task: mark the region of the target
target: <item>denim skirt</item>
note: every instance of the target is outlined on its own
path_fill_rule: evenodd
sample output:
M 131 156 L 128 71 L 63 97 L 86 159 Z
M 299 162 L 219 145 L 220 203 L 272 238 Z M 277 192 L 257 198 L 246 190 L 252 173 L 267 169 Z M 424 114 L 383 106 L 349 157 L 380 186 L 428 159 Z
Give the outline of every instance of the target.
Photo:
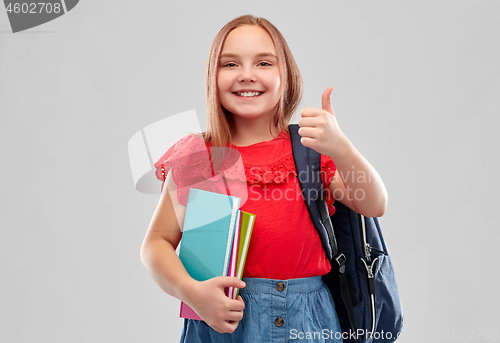
M 184 326 L 180 341 L 182 343 L 258 343 L 271 342 L 275 343 L 296 342 L 342 342 L 340 325 L 335 309 L 335 305 L 330 293 L 321 276 L 307 278 L 280 280 L 253 278 L 243 278 L 247 286 L 239 291 L 245 304 L 244 315 L 237 328 L 233 333 L 219 333 L 210 327 L 203 321 L 185 319 Z

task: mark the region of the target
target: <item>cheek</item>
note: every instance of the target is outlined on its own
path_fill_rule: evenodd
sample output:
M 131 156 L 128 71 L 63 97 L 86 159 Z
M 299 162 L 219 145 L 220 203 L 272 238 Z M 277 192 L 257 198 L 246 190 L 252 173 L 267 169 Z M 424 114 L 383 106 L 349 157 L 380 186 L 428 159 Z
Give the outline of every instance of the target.
M 224 89 L 225 81 L 224 73 L 222 73 L 219 71 L 217 75 L 216 86 L 217 84 L 217 89 L 219 92 Z
M 225 84 L 223 78 L 222 80 L 218 80 L 217 85 L 217 92 L 219 100 L 222 104 L 224 107 L 226 104 L 228 95 L 227 92 L 228 91 L 227 84 Z
M 217 91 L 220 92 L 223 88 L 223 78 L 221 78 L 218 74 L 216 83 L 217 89 Z
M 217 85 L 219 90 L 230 90 L 234 82 L 233 77 L 230 72 L 226 71 L 223 71 L 218 73 L 217 80 Z
M 220 102 L 223 107 L 227 107 L 228 105 L 229 98 L 230 94 L 228 94 L 228 92 L 231 88 L 231 84 L 228 79 L 227 76 L 222 73 L 218 75 L 217 81 L 216 83 L 217 87 L 217 91 L 218 97 Z

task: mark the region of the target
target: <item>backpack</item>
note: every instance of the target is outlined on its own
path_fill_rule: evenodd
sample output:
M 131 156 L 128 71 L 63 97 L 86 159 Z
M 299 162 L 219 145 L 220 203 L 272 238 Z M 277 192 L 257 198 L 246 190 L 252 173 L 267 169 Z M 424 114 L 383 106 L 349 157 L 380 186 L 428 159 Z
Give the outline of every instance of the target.
M 323 278 L 330 290 L 336 306 L 336 310 L 342 330 L 342 339 L 346 343 L 394 342 L 399 336 L 403 323 L 403 313 L 393 268 L 392 261 L 383 238 L 378 218 L 369 218 L 357 213 L 339 202 L 335 202 L 335 213 L 330 218 L 324 196 L 320 174 L 321 169 L 320 160 L 321 155 L 312 149 L 301 145 L 298 124 L 289 125 L 293 154 L 301 189 L 311 218 L 319 234 L 328 259 L 333 267 Z

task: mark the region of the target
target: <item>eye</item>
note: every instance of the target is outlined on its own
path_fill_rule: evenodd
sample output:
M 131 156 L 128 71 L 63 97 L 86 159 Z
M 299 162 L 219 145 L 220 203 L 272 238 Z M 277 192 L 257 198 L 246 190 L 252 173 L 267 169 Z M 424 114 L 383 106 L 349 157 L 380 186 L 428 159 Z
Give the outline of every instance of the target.
M 231 62 L 224 64 L 223 67 L 232 67 L 236 66 L 236 64 Z
M 267 62 L 261 62 L 257 65 L 267 66 L 271 66 L 271 64 Z

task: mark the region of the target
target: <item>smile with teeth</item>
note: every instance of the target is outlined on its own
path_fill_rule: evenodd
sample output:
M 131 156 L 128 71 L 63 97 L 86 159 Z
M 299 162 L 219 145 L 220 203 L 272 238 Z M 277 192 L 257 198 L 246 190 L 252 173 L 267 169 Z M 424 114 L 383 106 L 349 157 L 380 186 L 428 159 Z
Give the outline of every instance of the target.
M 236 92 L 235 94 L 239 96 L 248 97 L 253 97 L 258 96 L 262 94 L 262 92 Z

